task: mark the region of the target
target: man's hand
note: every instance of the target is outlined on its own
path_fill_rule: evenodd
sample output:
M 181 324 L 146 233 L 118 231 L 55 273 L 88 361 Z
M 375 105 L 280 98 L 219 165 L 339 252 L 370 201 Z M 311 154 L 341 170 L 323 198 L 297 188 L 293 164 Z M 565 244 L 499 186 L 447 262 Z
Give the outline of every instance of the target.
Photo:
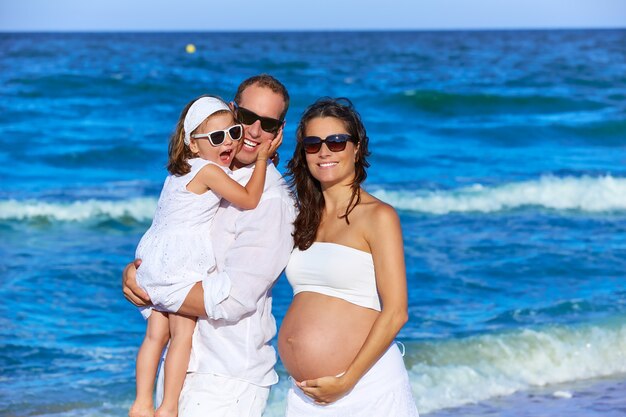
M 133 262 L 128 264 L 123 271 L 122 287 L 124 296 L 128 301 L 138 307 L 145 307 L 151 305 L 151 301 L 147 293 L 137 285 L 136 278 L 136 271 L 141 263 L 141 259 L 137 259 Z

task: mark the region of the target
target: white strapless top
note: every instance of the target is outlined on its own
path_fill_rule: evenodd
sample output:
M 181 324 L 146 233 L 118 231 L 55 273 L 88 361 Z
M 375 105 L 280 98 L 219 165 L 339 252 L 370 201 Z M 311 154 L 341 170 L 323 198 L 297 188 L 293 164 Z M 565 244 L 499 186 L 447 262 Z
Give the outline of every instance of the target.
M 297 247 L 293 250 L 285 271 L 288 280 L 293 288 L 294 295 L 306 291 L 314 292 L 339 298 L 354 304 L 379 311 L 381 311 L 380 299 L 377 291 L 373 259 L 370 253 L 332 242 L 314 242 L 306 251 L 300 251 Z

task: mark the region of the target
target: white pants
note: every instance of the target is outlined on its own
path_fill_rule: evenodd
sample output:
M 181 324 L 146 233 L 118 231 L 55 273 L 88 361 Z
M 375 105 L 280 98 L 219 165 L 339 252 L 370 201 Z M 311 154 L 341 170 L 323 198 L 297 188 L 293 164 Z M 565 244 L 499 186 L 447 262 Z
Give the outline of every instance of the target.
M 419 417 L 415 402 L 413 398 L 407 372 L 400 351 L 394 342 L 385 353 L 359 381 L 349 393 L 335 402 L 328 405 L 318 405 L 293 383 L 288 392 L 286 417 Z
M 271 387 L 262 387 L 244 381 L 212 374 L 192 373 L 187 373 L 179 400 L 179 417 L 261 417 L 265 409 Z M 161 403 L 163 382 L 162 378 L 163 372 L 160 372 L 157 384 L 157 404 Z

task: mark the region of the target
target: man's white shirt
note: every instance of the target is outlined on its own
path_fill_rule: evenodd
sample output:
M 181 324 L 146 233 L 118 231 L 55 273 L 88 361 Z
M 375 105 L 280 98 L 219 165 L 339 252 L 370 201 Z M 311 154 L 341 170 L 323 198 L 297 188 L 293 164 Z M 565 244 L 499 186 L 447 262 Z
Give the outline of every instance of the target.
M 293 247 L 293 222 L 297 213 L 286 183 L 273 164 L 268 164 L 264 191 L 259 205 L 254 210 L 240 210 L 223 199 L 214 220 L 211 235 L 218 269 L 203 281 L 205 306 L 209 319 L 199 319 L 194 333 L 189 372 L 208 373 L 237 379 L 261 386 L 270 386 L 279 380 L 274 368 L 277 354 L 269 342 L 276 335 L 276 324 L 271 312 L 271 289 L 286 265 Z M 233 172 L 233 178 L 244 186 L 252 175 L 253 167 L 244 167 Z

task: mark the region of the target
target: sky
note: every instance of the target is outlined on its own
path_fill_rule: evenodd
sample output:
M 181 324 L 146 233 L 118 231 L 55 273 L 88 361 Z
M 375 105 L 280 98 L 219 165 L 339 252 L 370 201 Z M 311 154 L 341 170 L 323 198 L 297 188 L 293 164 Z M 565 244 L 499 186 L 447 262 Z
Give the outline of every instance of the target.
M 211 0 L 0 0 L 0 32 L 21 31 L 206 31 L 355 30 L 439 30 L 464 29 L 613 28 L 626 28 L 626 0 L 351 0 L 347 1 L 337 0 L 239 0 L 230 2 Z

